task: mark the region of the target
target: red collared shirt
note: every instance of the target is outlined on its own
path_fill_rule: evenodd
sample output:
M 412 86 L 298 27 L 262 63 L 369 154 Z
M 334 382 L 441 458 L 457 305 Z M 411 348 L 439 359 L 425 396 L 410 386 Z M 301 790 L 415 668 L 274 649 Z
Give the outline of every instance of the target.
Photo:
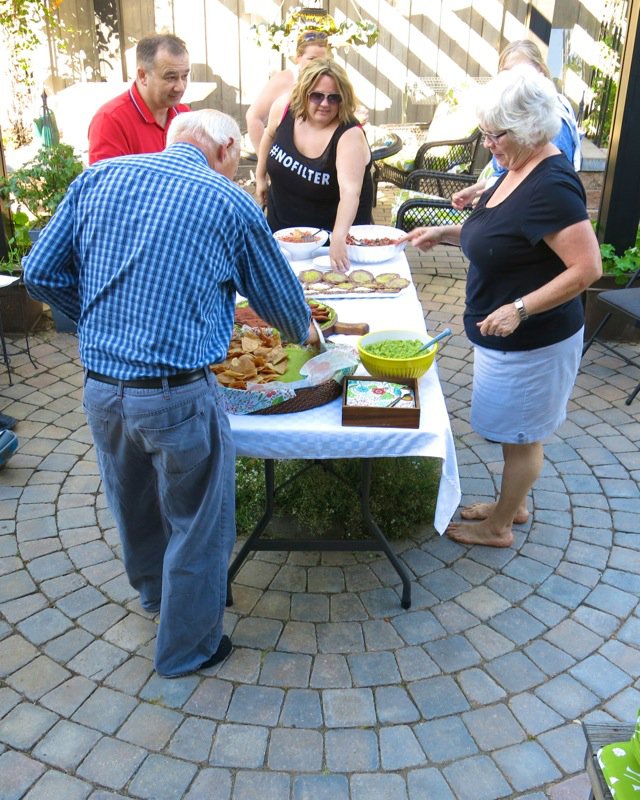
M 134 82 L 130 89 L 101 106 L 92 119 L 89 126 L 89 163 L 92 164 L 103 159 L 124 155 L 157 152 L 164 150 L 166 143 L 166 136 L 171 120 L 181 112 L 190 111 L 189 106 L 182 104 L 168 110 L 167 125 L 163 129 L 157 122 L 142 98 Z

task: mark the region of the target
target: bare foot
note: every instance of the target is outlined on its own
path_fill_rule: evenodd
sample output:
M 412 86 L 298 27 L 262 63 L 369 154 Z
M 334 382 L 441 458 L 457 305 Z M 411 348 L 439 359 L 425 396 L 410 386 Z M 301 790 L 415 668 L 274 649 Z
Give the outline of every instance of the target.
M 468 520 L 484 520 L 491 516 L 496 506 L 496 503 L 478 502 L 465 507 L 461 511 L 461 518 Z M 523 524 L 527 522 L 529 517 L 529 511 L 526 509 L 518 509 L 513 520 L 513 524 Z
M 453 540 L 466 545 L 480 545 L 504 548 L 512 546 L 514 540 L 513 533 L 510 527 L 495 531 L 485 519 L 479 522 L 471 524 L 463 522 L 454 522 L 450 523 L 446 530 L 446 534 Z

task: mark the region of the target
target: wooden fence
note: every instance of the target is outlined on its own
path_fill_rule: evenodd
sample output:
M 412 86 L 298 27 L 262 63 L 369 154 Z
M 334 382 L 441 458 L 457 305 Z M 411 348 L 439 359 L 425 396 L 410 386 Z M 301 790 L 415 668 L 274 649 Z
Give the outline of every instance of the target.
M 379 41 L 372 48 L 356 47 L 335 54 L 347 67 L 359 97 L 370 110 L 370 121 L 375 124 L 430 121 L 440 86 L 455 85 L 466 76 L 487 77 L 496 73 L 498 53 L 508 41 L 533 35 L 532 14 L 541 3 L 567 27 L 578 24 L 588 30 L 597 30 L 597 22 L 580 0 L 503 0 L 329 0 L 323 4 L 336 21 L 361 18 L 374 21 L 380 29 Z M 53 84 L 59 87 L 81 80 L 120 82 L 133 79 L 135 42 L 145 33 L 166 29 L 185 39 L 192 59 L 192 80 L 215 84 L 215 89 L 198 106 L 216 107 L 234 116 L 243 127 L 245 110 L 272 72 L 285 66 L 284 59 L 274 51 L 258 47 L 250 29 L 254 23 L 280 21 L 294 3 L 263 0 L 62 0 L 57 12 L 68 30 L 68 55 L 63 58 L 52 49 Z

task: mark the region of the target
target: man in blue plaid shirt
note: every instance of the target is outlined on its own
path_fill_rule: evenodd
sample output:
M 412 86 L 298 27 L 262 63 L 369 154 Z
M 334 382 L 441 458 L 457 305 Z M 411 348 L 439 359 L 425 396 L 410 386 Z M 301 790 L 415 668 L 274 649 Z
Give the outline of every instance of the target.
M 223 634 L 228 562 L 235 537 L 235 451 L 228 420 L 219 400 L 217 382 L 207 366 L 225 359 L 233 326 L 236 292 L 248 298 L 251 307 L 293 343 L 316 339 L 301 286 L 278 247 L 256 202 L 232 182 L 239 162 L 240 130 L 230 117 L 217 111 L 204 110 L 180 115 L 172 123 L 165 152 L 104 160 L 79 175 L 24 263 L 24 278 L 31 295 L 57 307 L 77 322 L 80 358 L 86 371 L 84 405 L 95 444 L 107 499 L 119 530 L 128 577 L 146 610 L 160 613 L 155 659 L 157 673 L 174 678 L 220 662 L 231 652 L 231 640 Z

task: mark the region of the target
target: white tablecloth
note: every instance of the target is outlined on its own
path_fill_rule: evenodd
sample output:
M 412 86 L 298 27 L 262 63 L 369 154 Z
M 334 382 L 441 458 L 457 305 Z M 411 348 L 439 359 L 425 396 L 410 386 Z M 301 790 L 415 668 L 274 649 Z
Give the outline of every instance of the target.
M 435 528 L 440 533 L 444 532 L 460 502 L 461 495 L 456 456 L 450 424 L 437 372 L 437 363 L 419 381 L 421 413 L 419 429 L 409 429 L 370 427 L 343 427 L 341 423 L 341 398 L 310 411 L 262 416 L 258 415 L 229 415 L 238 455 L 267 459 L 302 459 L 367 458 L 405 456 L 422 456 L 442 459 L 442 469 L 435 514 Z M 336 309 L 339 322 L 368 322 L 372 331 L 393 328 L 421 331 L 425 329 L 424 315 L 412 283 L 406 290 L 394 297 L 372 299 L 368 297 L 322 300 Z M 375 273 L 395 272 L 411 278 L 406 256 L 402 253 L 393 260 L 365 268 Z M 295 262 L 291 264 L 295 271 L 311 266 L 311 262 Z M 357 337 L 336 336 L 335 341 L 357 341 Z M 361 367 L 357 374 L 368 374 Z

